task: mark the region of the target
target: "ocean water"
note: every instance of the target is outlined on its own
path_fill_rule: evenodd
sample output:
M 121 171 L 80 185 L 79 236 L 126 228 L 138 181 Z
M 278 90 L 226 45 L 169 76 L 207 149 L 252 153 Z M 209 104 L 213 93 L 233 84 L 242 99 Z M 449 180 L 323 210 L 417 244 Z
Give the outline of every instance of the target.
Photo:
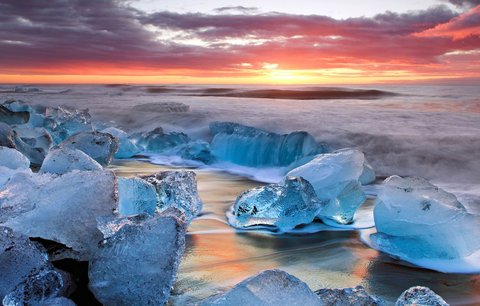
M 39 91 L 15 92 L 13 86 L 3 84 L 0 88 L 0 101 L 16 97 L 30 103 L 49 105 L 66 105 L 78 108 L 88 108 L 96 121 L 102 121 L 130 132 L 145 131 L 160 126 L 167 131 L 184 131 L 193 138 L 210 139 L 208 124 L 213 121 L 232 121 L 281 133 L 304 129 L 318 140 L 334 148 L 354 147 L 363 150 L 380 178 L 394 174 L 421 176 L 454 193 L 475 213 L 480 213 L 480 86 L 434 86 L 406 85 L 351 86 L 334 89 L 308 86 L 140 86 L 118 85 L 112 86 L 60 85 L 38 86 Z M 192 302 L 227 289 L 243 279 L 264 269 L 281 268 L 305 281 L 314 290 L 325 287 L 346 287 L 362 285 L 371 293 L 392 301 L 404 290 L 413 285 L 426 285 L 441 295 L 452 305 L 480 305 L 480 275 L 445 274 L 422 269 L 400 262 L 369 248 L 360 241 L 360 233 L 353 231 L 327 231 L 306 235 L 273 235 L 265 233 L 236 232 L 226 224 L 225 213 L 240 192 L 265 182 L 278 180 L 278 171 L 272 170 L 245 169 L 225 165 L 219 169 L 197 169 L 200 196 L 204 202 L 204 214 L 189 227 L 186 252 L 171 301 L 176 305 Z M 154 158 L 149 161 L 118 161 L 111 167 L 120 175 L 128 176 L 150 173 L 167 168 L 151 162 L 162 163 L 162 159 Z M 164 102 L 180 102 L 189 106 L 189 112 L 168 112 L 154 104 Z M 371 207 L 366 206 L 361 213 L 368 214 Z M 298 92 L 309 91 L 307 95 Z M 238 173 L 230 174 L 221 170 Z

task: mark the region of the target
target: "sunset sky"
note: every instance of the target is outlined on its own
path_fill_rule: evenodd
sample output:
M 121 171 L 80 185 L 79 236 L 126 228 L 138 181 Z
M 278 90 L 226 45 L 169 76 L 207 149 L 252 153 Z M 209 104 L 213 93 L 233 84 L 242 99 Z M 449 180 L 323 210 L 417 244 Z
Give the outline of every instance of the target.
M 397 82 L 473 81 L 480 80 L 480 0 L 404 0 L 400 1 L 370 0 L 341 0 L 331 1 L 309 0 L 282 1 L 174 0 L 155 1 L 69 0 L 35 1 L 0 0 L 0 83 L 201 83 L 334 84 Z

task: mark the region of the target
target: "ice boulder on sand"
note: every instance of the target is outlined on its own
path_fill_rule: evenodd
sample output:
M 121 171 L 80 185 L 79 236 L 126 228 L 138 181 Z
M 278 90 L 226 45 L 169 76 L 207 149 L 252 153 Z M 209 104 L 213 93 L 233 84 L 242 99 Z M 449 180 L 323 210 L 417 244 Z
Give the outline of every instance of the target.
M 423 305 L 428 306 L 448 306 L 448 304 L 444 301 L 442 297 L 438 296 L 435 292 L 426 287 L 416 286 L 417 287 L 412 287 L 402 293 L 396 302 L 394 306 L 419 306 Z
M 233 207 L 233 216 L 229 221 L 234 227 L 241 228 L 247 228 L 254 225 L 262 225 L 273 226 L 283 231 L 287 231 L 292 229 L 298 225 L 311 223 L 315 218 L 326 203 L 317 199 L 314 189 L 309 182 L 300 177 L 286 177 L 278 184 L 271 184 L 266 186 L 253 188 L 245 192 L 238 197 Z
M 5 147 L 1 146 L 3 147 L 0 147 L 0 167 L 5 167 L 11 169 L 28 169 L 30 166 L 30 161 L 23 154 L 16 150 L 11 148 Z
M 67 247 L 79 252 L 82 258 L 87 258 L 91 251 L 103 237 L 101 232 L 97 228 L 96 218 L 99 216 L 112 215 L 117 206 L 116 179 L 115 175 L 109 171 L 73 171 L 61 176 L 48 174 L 16 173 L 0 190 L 0 222 L 18 232 L 30 237 L 36 237 L 57 242 L 63 244 Z
M 119 129 L 112 127 L 102 130 L 103 133 L 107 133 L 119 139 L 119 144 L 118 149 L 115 154 L 115 158 L 123 159 L 124 158 L 130 158 L 142 151 L 142 149 L 140 148 L 129 139 L 127 133 Z
M 226 161 L 241 165 L 253 167 L 263 167 L 286 166 L 305 158 L 312 157 L 317 154 L 325 152 L 325 148 L 317 143 L 311 135 L 305 132 L 295 132 L 288 134 L 282 135 L 269 132 L 259 129 L 230 122 L 214 122 L 210 124 L 210 130 L 213 137 L 211 143 L 212 154 L 219 160 Z
M 362 286 L 358 286 L 354 288 L 334 289 L 322 289 L 315 291 L 322 303 L 322 305 L 335 306 L 342 306 L 346 305 L 357 306 L 379 306 L 386 305 L 386 303 L 376 297 L 370 296 Z
M 55 295 L 63 286 L 63 280 L 61 275 L 53 269 L 53 266 L 47 261 L 48 255 L 41 245 L 31 241 L 25 236 L 17 233 L 7 227 L 0 226 L 0 300 L 3 300 L 3 305 L 29 305 Z M 49 275 L 55 275 L 53 279 L 47 279 Z M 36 290 L 39 286 L 44 290 Z
M 120 178 L 119 176 L 118 181 L 119 207 L 119 213 L 122 215 L 134 215 L 143 213 L 154 214 L 157 207 L 158 197 L 155 187 L 145 180 L 138 178 Z
M 145 180 L 154 186 L 158 195 L 158 209 L 160 212 L 172 207 L 178 209 L 184 214 L 189 222 L 202 211 L 202 202 L 198 196 L 196 178 L 196 174 L 191 171 L 166 171 L 153 174 L 153 175 L 142 177 Z
M 385 180 L 379 193 L 374 212 L 374 216 L 377 232 L 370 237 L 374 247 L 380 250 L 403 259 L 426 258 L 440 258 L 445 259 L 462 258 L 480 250 L 480 216 L 469 213 L 465 207 L 460 203 L 454 195 L 443 190 L 422 178 L 391 176 Z
M 108 133 L 104 133 L 96 131 L 94 132 L 83 132 L 73 135 L 58 145 L 60 148 L 64 148 L 77 149 L 82 151 L 88 155 L 96 161 L 102 166 L 106 166 L 112 162 L 114 155 L 118 148 L 118 139 Z
M 171 288 L 174 282 L 180 259 L 183 253 L 185 245 L 185 224 L 174 217 L 155 216 L 147 218 L 144 222 L 124 225 L 112 236 L 104 240 L 99 246 L 89 264 L 88 276 L 90 281 L 89 285 L 90 289 L 98 300 L 105 305 L 164 305 L 170 295 Z
M 299 305 L 303 306 L 310 305 L 324 305 L 311 289 L 303 282 L 297 278 L 281 270 L 266 270 L 239 283 L 232 289 L 223 294 L 209 298 L 198 304 L 202 306 L 215 305 L 233 305 L 254 306 L 261 305 L 266 306 L 289 305 Z
M 50 151 L 44 160 L 41 167 L 39 172 L 41 173 L 64 174 L 74 170 L 89 171 L 94 171 L 103 170 L 102 166 L 82 151 L 76 149 L 64 148 L 58 148 Z
M 353 222 L 355 213 L 359 206 L 365 201 L 366 197 L 362 189 L 360 178 L 364 170 L 365 158 L 362 152 L 355 150 L 340 150 L 332 153 L 319 155 L 309 162 L 290 171 L 287 176 L 299 176 L 309 181 L 312 185 L 318 198 L 323 201 L 329 201 L 322 210 L 319 216 L 326 223 L 332 224 L 331 220 L 341 224 L 348 224 Z

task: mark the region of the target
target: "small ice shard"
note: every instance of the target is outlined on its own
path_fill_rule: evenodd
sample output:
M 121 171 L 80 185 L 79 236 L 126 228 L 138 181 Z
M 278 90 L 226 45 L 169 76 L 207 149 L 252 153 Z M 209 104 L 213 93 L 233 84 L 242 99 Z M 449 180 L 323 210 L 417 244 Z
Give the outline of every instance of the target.
M 366 185 L 374 183 L 376 179 L 376 176 L 373 168 L 369 163 L 365 162 L 364 165 L 363 171 L 360 177 L 359 176 L 359 180 L 362 185 Z
M 0 122 L 0 146 L 11 148 L 15 148 L 15 137 L 16 137 L 15 133 L 11 127 L 5 123 L 4 122 Z
M 391 176 L 385 180 L 379 193 L 374 211 L 374 216 L 377 232 L 369 236 L 375 248 L 403 259 L 422 258 L 438 258 L 445 259 L 462 258 L 470 255 L 480 249 L 480 221 L 480 216 L 469 213 L 453 194 L 447 192 L 432 184 L 423 178 Z
M 302 177 L 310 182 L 315 190 L 317 197 L 323 201 L 329 201 L 319 216 L 325 222 L 332 224 L 331 220 L 341 224 L 348 224 L 353 222 L 355 213 L 359 206 L 364 202 L 366 198 L 359 180 L 364 170 L 365 158 L 362 152 L 355 150 L 340 150 L 332 153 L 319 155 L 309 162 L 290 171 L 287 176 L 298 176 Z
M 191 141 L 181 147 L 181 151 L 180 154 L 182 158 L 186 160 L 190 160 L 199 161 L 205 164 L 210 164 L 213 162 L 214 158 L 211 153 L 210 146 L 207 142 L 199 140 L 195 141 Z
M 375 297 L 369 295 L 362 286 L 358 286 L 354 288 L 336 289 L 321 289 L 314 292 L 319 296 L 321 301 L 322 305 L 335 306 L 342 306 L 346 305 L 359 306 L 381 306 L 386 304 L 383 301 Z
M 169 150 L 177 146 L 186 144 L 191 140 L 186 134 L 179 132 L 164 133 L 163 128 L 159 127 L 149 132 L 146 132 L 136 136 L 137 140 L 137 145 L 143 147 L 146 151 L 158 153 L 161 153 L 167 150 Z
M 27 237 L 18 233 L 7 227 L 0 226 L 0 300 L 3 300 L 4 296 L 11 292 L 26 278 L 30 275 L 42 270 L 49 269 L 50 265 L 47 260 L 48 256 L 45 250 L 40 245 L 30 241 Z
M 64 148 L 58 148 L 50 151 L 44 160 L 41 167 L 39 171 L 41 173 L 49 173 L 61 175 L 70 172 L 74 170 L 87 171 L 94 171 L 103 170 L 102 166 L 82 151 L 76 149 Z
M 230 221 L 233 226 L 239 228 L 247 228 L 253 225 L 261 225 L 274 226 L 283 231 L 287 231 L 292 229 L 299 225 L 311 223 L 315 218 L 326 203 L 317 199 L 314 189 L 309 182 L 300 177 L 286 177 L 278 184 L 272 184 L 262 187 L 253 188 L 245 192 L 238 197 L 233 207 L 233 213 L 234 217 Z
M 230 122 L 214 122 L 210 124 L 210 130 L 213 137 L 211 144 L 211 149 L 214 156 L 220 160 L 234 163 L 240 165 L 255 167 L 287 166 L 300 160 L 325 152 L 325 148 L 317 143 L 311 135 L 305 132 L 294 132 L 289 134 L 281 135 L 269 132 L 259 129 Z
M 44 303 L 49 300 L 56 297 L 64 287 L 64 282 L 61 274 L 53 269 L 47 269 L 31 275 L 26 278 L 11 292 L 4 297 L 3 302 L 3 306 L 32 305 L 36 305 Z
M 0 166 L 2 167 L 6 167 L 10 169 L 29 169 L 30 165 L 30 161 L 23 154 L 16 150 L 11 148 L 1 146 L 0 149 Z
M 252 306 L 261 305 L 265 306 L 288 305 L 315 305 L 322 306 L 324 305 L 312 290 L 303 282 L 297 278 L 281 270 L 273 269 L 275 270 L 266 270 L 239 283 L 235 287 L 223 294 L 211 297 L 198 304 L 202 306 L 214 305 L 218 306 L 225 305 L 235 305 Z
M 119 213 L 122 215 L 134 215 L 142 213 L 154 214 L 158 203 L 158 196 L 155 187 L 145 180 L 138 178 L 122 178 L 120 177 L 117 179 L 118 183 L 119 207 Z
M 430 289 L 426 287 L 416 286 L 417 287 L 412 287 L 403 292 L 397 300 L 394 306 L 423 306 L 421 305 L 430 306 L 450 306 L 443 299 L 443 298 L 438 295 Z
M 72 135 L 82 132 L 92 132 L 91 117 L 87 110 L 81 110 L 65 107 L 47 107 L 44 111 L 44 126 L 50 133 L 56 143 L 60 143 Z
M 174 217 L 155 216 L 149 218 L 142 223 L 124 225 L 112 236 L 104 240 L 98 248 L 89 264 L 88 276 L 90 281 L 89 287 L 99 301 L 105 305 L 163 305 L 169 299 L 171 288 L 175 279 L 179 263 L 185 247 L 185 224 Z
M 141 149 L 131 141 L 128 137 L 127 133 L 119 129 L 113 127 L 109 127 L 101 131 L 104 133 L 107 133 L 119 139 L 119 146 L 117 151 L 115 154 L 115 158 L 123 159 L 124 158 L 130 158 L 139 153 Z
M 154 186 L 158 195 L 158 210 L 161 212 L 171 207 L 177 208 L 179 210 L 184 214 L 189 222 L 202 211 L 202 203 L 198 195 L 197 190 L 196 174 L 191 171 L 164 171 L 147 176 L 142 178 Z
M 118 147 L 118 140 L 113 136 L 107 133 L 95 131 L 96 132 L 81 132 L 71 136 L 67 139 L 58 145 L 61 148 L 68 148 L 81 150 L 103 166 L 110 164 Z
M 97 228 L 96 218 L 99 216 L 112 215 L 117 206 L 116 179 L 115 175 L 109 171 L 73 171 L 63 175 L 16 173 L 0 190 L 0 222 L 18 232 L 30 237 L 37 237 L 58 242 L 81 253 L 84 258 L 88 258 L 90 251 L 96 247 L 98 241 L 102 239 L 102 234 Z

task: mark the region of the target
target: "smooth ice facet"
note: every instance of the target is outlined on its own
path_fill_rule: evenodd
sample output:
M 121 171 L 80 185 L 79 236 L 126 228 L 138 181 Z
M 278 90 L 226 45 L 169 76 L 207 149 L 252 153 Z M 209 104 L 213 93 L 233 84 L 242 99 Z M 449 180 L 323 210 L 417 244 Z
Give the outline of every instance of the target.
M 28 158 L 18 151 L 14 149 L 5 147 L 0 147 L 0 165 L 1 167 L 5 167 L 11 169 L 19 169 L 17 170 L 28 169 L 30 166 L 30 162 Z
M 110 127 L 103 130 L 101 132 L 110 134 L 115 137 L 119 139 L 119 144 L 118 149 L 115 154 L 115 158 L 122 159 L 126 158 L 130 158 L 142 151 L 141 149 L 128 138 L 128 134 L 121 130 L 113 127 Z
M 288 134 L 282 135 L 269 132 L 256 128 L 229 122 L 215 122 L 210 124 L 210 130 L 213 137 L 211 144 L 211 149 L 213 154 L 218 160 L 231 162 L 240 165 L 255 167 L 260 167 L 287 166 L 291 164 L 307 157 L 312 157 L 317 154 L 325 152 L 325 148 L 317 143 L 311 135 L 305 132 L 295 132 Z
M 303 282 L 297 278 L 281 270 L 266 270 L 243 281 L 230 290 L 225 293 L 208 299 L 198 304 L 202 306 L 214 305 L 219 306 L 239 305 L 246 306 L 258 306 L 256 305 L 269 306 L 288 305 L 321 306 L 323 305 L 320 300 L 310 288 Z
M 154 214 L 158 203 L 158 196 L 155 187 L 151 184 L 144 180 L 139 178 L 119 178 L 117 179 L 118 183 L 119 205 L 119 213 L 122 215 L 134 215 L 142 213 Z
M 413 258 L 440 258 L 444 259 L 461 258 L 480 250 L 480 216 L 469 213 L 465 207 L 460 203 L 454 195 L 443 190 L 422 178 L 391 176 L 385 180 L 379 193 L 374 211 L 374 215 L 377 232 L 370 237 L 375 248 L 404 259 Z
M 64 174 L 70 172 L 74 170 L 87 171 L 98 171 L 103 169 L 102 166 L 82 151 L 76 149 L 64 148 L 58 148 L 50 151 L 44 160 L 41 167 L 39 172 L 44 173 L 60 174 Z
M 171 289 L 175 279 L 179 263 L 185 247 L 185 224 L 173 217 L 154 216 L 149 218 L 142 223 L 124 225 L 112 236 L 103 241 L 89 263 L 88 275 L 90 280 L 89 287 L 99 301 L 105 305 L 163 305 L 169 298 Z
M 280 184 L 271 184 L 263 187 L 259 187 L 248 190 L 238 197 L 233 207 L 233 212 L 234 216 L 231 222 L 234 227 L 241 228 L 245 228 L 254 225 L 265 225 L 274 226 L 283 231 L 290 230 L 298 225 L 311 223 L 326 203 L 318 200 L 310 183 L 302 178 L 298 177 L 286 177 Z
M 290 171 L 287 176 L 298 176 L 302 177 L 310 182 L 315 190 L 317 197 L 323 201 L 328 201 L 328 203 L 318 216 L 327 222 L 331 220 L 341 224 L 347 224 L 353 222 L 355 213 L 359 206 L 365 201 L 366 197 L 363 191 L 359 180 L 364 170 L 365 158 L 362 152 L 355 150 L 340 150 L 332 153 L 319 155 L 309 162 Z

